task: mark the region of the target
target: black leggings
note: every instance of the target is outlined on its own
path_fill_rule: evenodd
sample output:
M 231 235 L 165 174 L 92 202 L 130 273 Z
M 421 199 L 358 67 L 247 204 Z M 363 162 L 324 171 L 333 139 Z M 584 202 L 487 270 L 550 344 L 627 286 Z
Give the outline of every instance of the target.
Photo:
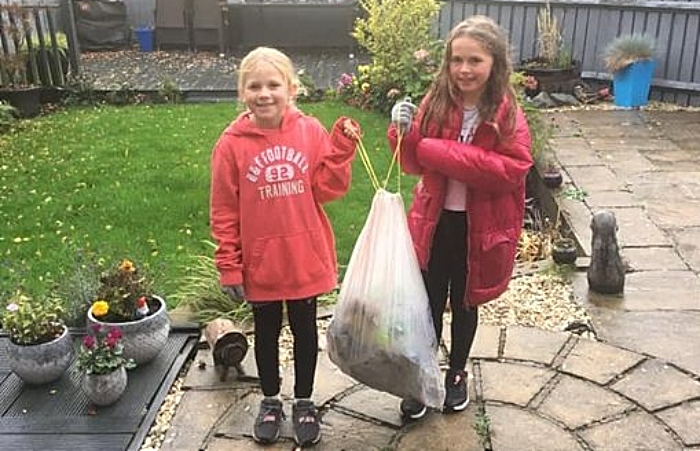
M 255 333 L 254 347 L 256 363 L 260 380 L 262 391 L 265 396 L 276 396 L 280 393 L 279 340 L 282 325 L 283 305 L 286 304 L 288 320 L 294 340 L 293 349 L 295 378 L 294 393 L 295 398 L 310 398 L 313 390 L 317 362 L 318 344 L 318 334 L 316 320 L 316 314 L 317 306 L 316 297 L 300 300 L 263 302 L 251 303 L 253 312 Z
M 450 368 L 456 370 L 464 370 L 466 365 L 473 342 L 478 324 L 478 311 L 476 307 L 469 308 L 464 305 L 467 275 L 467 218 L 465 212 L 456 212 L 444 210 L 441 215 L 434 236 L 428 268 L 423 274 L 437 338 L 439 343 L 442 335 L 443 317 L 445 311 L 448 295 L 452 317 L 451 328 L 451 346 L 449 358 Z

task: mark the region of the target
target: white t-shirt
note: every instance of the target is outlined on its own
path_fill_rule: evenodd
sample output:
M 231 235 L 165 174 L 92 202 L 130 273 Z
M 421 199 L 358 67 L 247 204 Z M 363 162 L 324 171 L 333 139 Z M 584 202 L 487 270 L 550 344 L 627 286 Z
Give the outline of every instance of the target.
M 452 211 L 465 211 L 466 207 L 466 184 L 452 178 L 448 178 L 447 191 L 444 204 L 444 209 Z M 475 107 L 463 109 L 463 116 L 462 125 L 459 138 L 459 142 L 467 143 L 471 143 L 475 131 L 479 123 L 479 116 L 478 111 Z

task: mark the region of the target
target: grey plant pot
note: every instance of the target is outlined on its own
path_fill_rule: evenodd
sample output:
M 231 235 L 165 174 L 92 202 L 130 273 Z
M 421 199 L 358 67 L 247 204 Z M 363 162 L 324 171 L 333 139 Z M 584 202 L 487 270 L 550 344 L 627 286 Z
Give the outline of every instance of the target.
M 32 385 L 40 385 L 49 383 L 61 378 L 72 362 L 75 353 L 72 339 L 67 327 L 65 325 L 63 335 L 50 342 L 37 345 L 19 345 L 9 341 L 8 348 L 8 359 L 11 370 L 26 383 Z
M 84 374 L 81 384 L 81 388 L 91 402 L 98 406 L 107 406 L 115 403 L 122 395 L 127 387 L 128 377 L 127 370 L 123 366 L 110 373 L 101 375 L 91 374 Z
M 94 317 L 90 308 L 87 315 L 87 333 L 93 332 L 91 326 L 98 324 L 104 327 L 117 327 L 121 329 L 123 337 L 122 342 L 124 347 L 123 356 L 128 359 L 133 359 L 137 365 L 143 365 L 154 359 L 165 345 L 169 336 L 170 326 L 170 321 L 164 299 L 158 296 L 152 296 L 159 302 L 159 306 L 155 313 L 142 319 L 126 322 L 102 322 Z

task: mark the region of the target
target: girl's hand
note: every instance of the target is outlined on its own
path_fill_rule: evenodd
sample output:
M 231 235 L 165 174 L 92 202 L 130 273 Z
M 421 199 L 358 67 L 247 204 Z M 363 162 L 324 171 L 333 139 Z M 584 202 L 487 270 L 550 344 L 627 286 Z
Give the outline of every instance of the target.
M 360 140 L 362 136 L 362 133 L 360 125 L 352 119 L 347 118 L 343 121 L 341 126 L 343 132 L 346 137 L 355 141 L 356 142 Z

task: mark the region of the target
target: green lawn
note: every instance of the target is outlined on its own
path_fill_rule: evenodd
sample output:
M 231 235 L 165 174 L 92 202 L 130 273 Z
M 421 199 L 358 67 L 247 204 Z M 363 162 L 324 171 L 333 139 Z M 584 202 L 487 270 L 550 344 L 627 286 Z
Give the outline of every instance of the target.
M 209 104 L 151 105 L 70 109 L 32 120 L 14 132 L 0 136 L 0 256 L 0 294 L 3 298 L 21 285 L 36 296 L 51 291 L 71 277 L 80 256 L 86 256 L 103 265 L 112 265 L 122 258 L 131 258 L 156 279 L 156 287 L 166 295 L 176 290 L 194 256 L 211 253 L 208 219 L 209 160 L 212 147 L 221 132 L 237 113 L 238 106 L 232 102 Z M 339 264 L 346 265 L 371 203 L 373 190 L 359 157 L 355 160 L 352 187 L 346 198 L 326 206 L 336 233 Z M 364 133 L 363 141 L 378 174 L 383 178 L 390 160 L 385 133 L 389 118 L 332 101 L 299 105 L 303 111 L 318 117 L 328 128 L 339 115 L 351 116 L 361 123 Z M 407 205 L 413 179 L 402 177 L 402 187 Z

